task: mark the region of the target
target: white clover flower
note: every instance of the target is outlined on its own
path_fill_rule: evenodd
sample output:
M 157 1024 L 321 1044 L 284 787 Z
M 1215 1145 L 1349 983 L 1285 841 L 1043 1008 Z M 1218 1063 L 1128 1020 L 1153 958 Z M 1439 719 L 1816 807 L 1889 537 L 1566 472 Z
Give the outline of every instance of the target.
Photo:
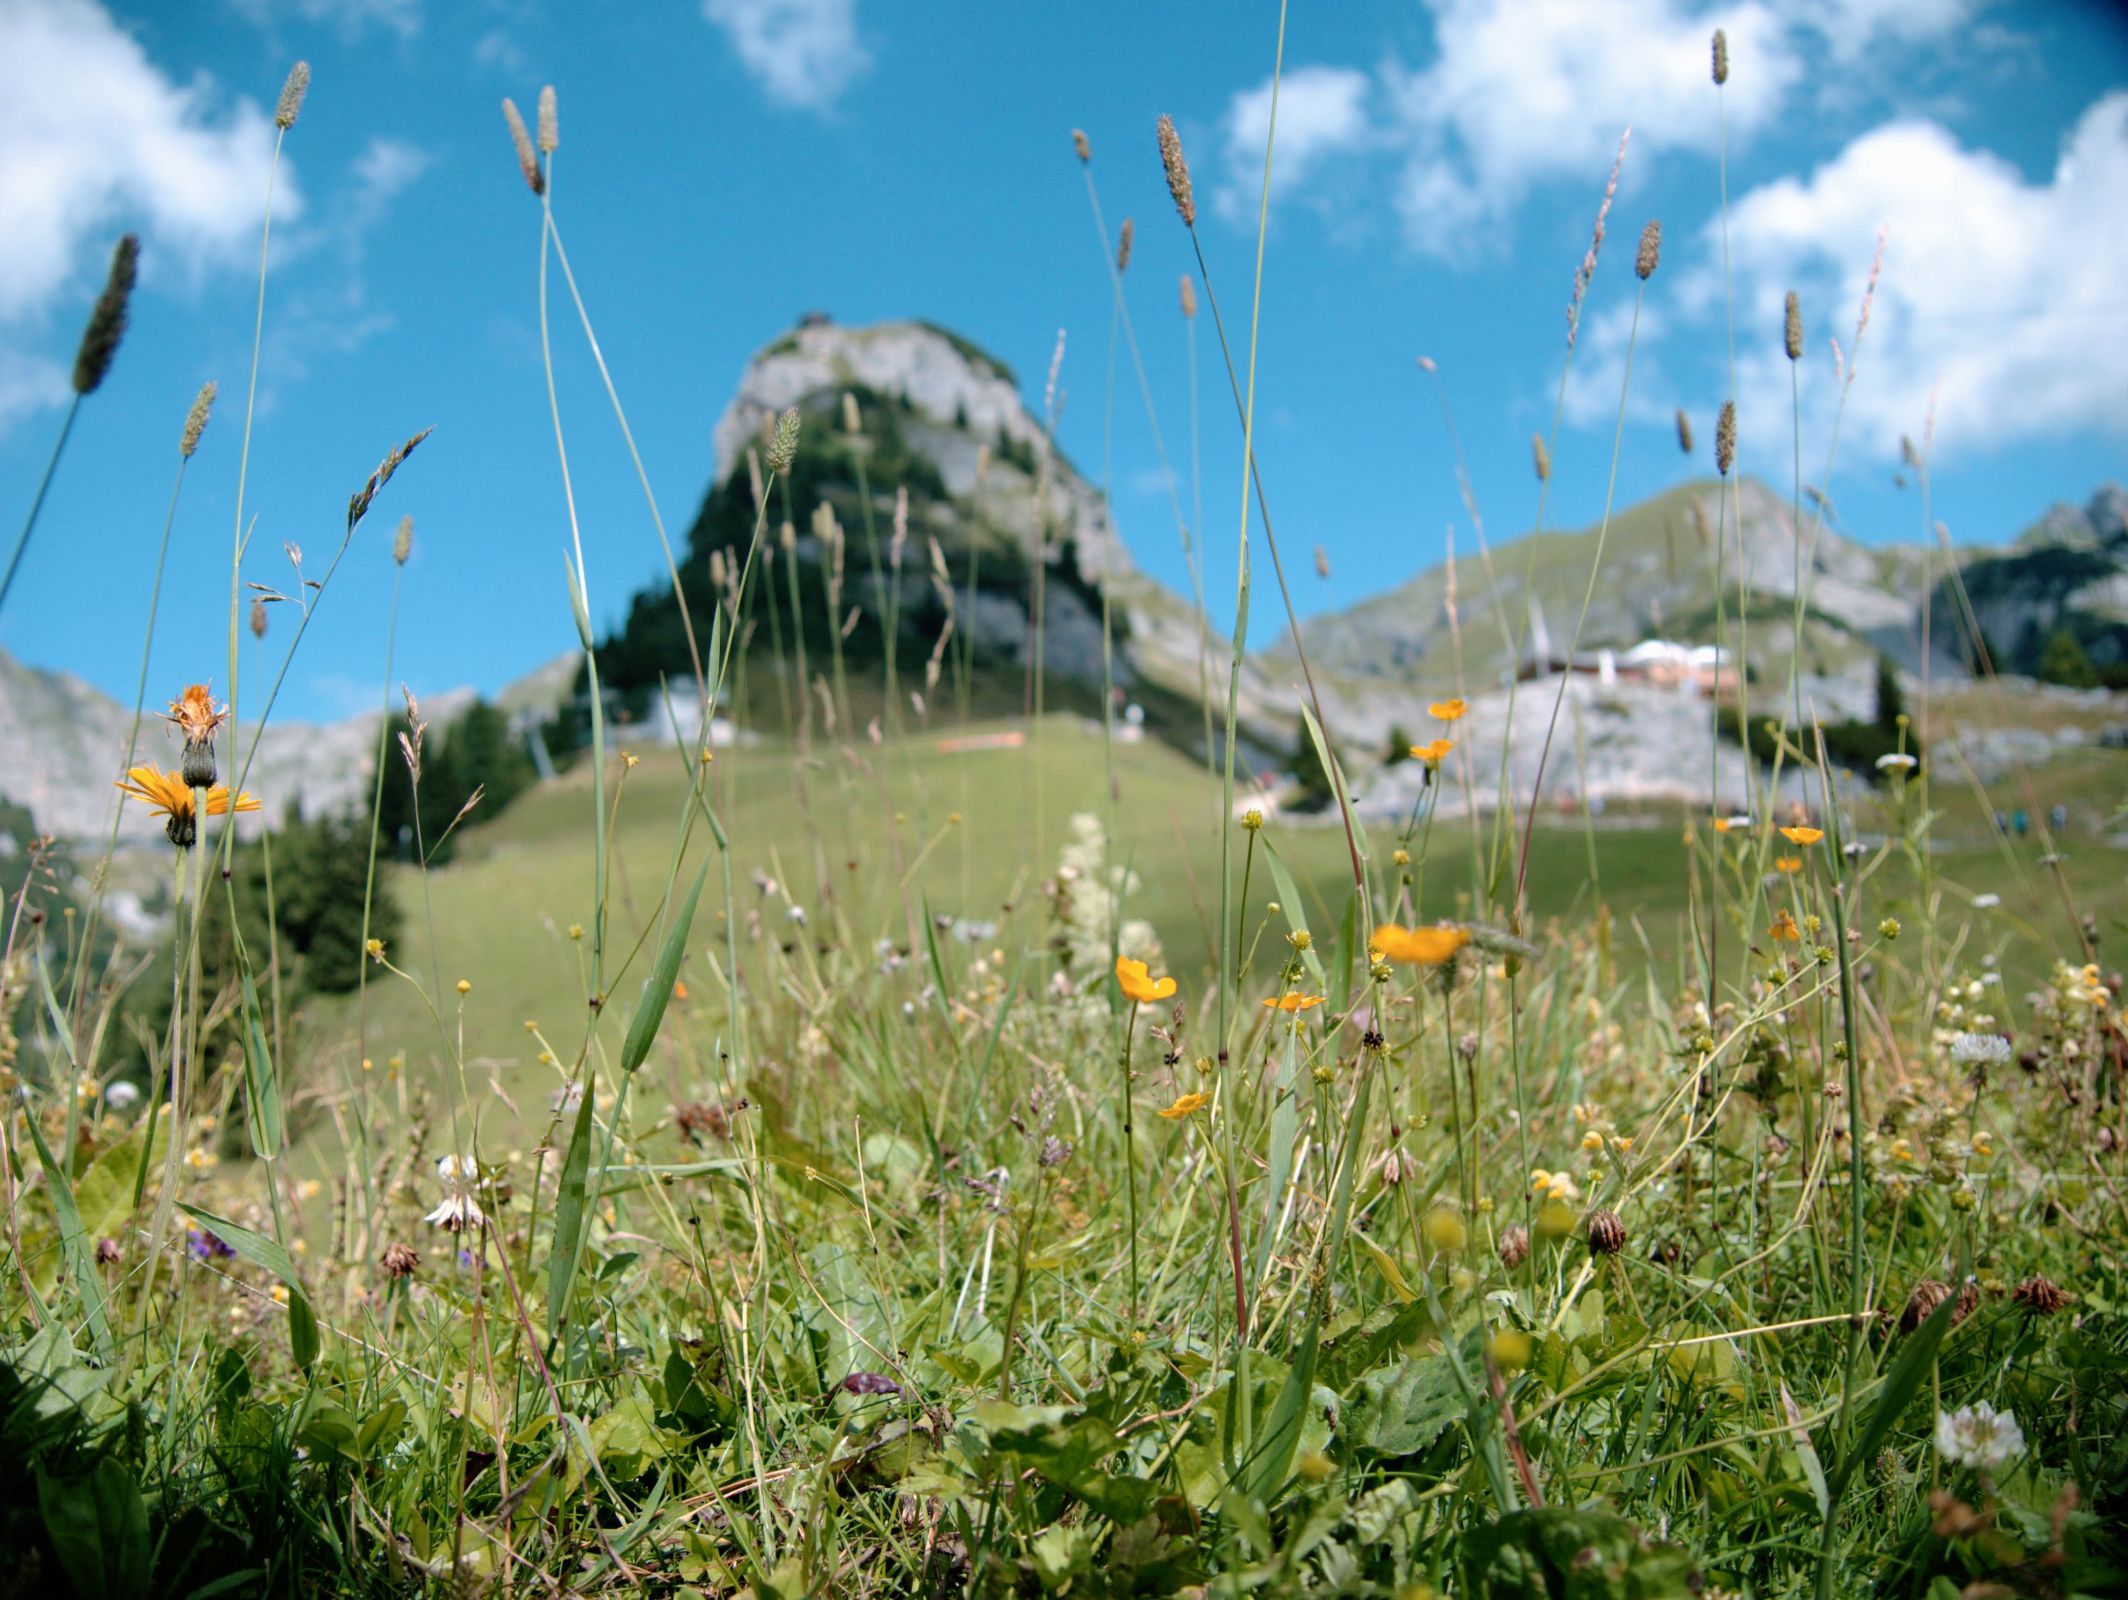
M 473 1193 L 479 1181 L 479 1165 L 470 1158 L 452 1154 L 444 1155 L 436 1164 L 446 1194 L 441 1203 L 424 1216 L 424 1221 L 456 1233 L 470 1227 L 484 1227 L 487 1220 Z
M 1891 752 L 1877 758 L 1875 764 L 1878 770 L 1906 772 L 1916 767 L 1918 763 L 1913 755 L 1901 752 Z
M 1952 1035 L 1949 1042 L 1949 1053 L 1952 1060 L 1962 1064 L 1997 1064 L 2009 1061 L 2011 1054 L 2010 1041 L 1998 1033 L 1960 1032 Z
M 1983 910 L 1997 908 L 2001 903 L 2000 894 L 1988 892 L 1973 896 L 1972 907 L 1977 910 Z
M 125 1111 L 141 1100 L 141 1091 L 137 1084 L 122 1079 L 109 1084 L 104 1096 L 107 1107 L 115 1111 Z
M 2025 1451 L 2025 1440 L 2013 1412 L 1997 1412 L 1986 1401 L 1951 1412 L 1938 1412 L 1934 1441 L 1941 1455 L 1952 1462 L 1983 1470 L 1998 1469 Z

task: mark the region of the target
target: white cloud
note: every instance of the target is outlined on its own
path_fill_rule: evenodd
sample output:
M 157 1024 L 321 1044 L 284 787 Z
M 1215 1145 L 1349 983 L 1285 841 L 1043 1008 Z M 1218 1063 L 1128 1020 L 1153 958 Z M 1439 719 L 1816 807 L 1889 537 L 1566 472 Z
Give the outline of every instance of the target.
M 0 434 L 4 434 L 17 419 L 34 411 L 62 403 L 68 394 L 69 372 L 58 363 L 42 355 L 12 350 L 0 345 Z
M 1369 74 L 1353 69 L 1308 65 L 1284 74 L 1278 86 L 1276 138 L 1272 163 L 1273 197 L 1286 195 L 1319 178 L 1326 161 L 1364 149 L 1379 141 L 1366 106 L 1373 87 Z M 1253 223 L 1260 203 L 1263 160 L 1271 125 L 1272 89 L 1268 82 L 1234 96 L 1223 123 L 1224 146 L 1229 177 L 1219 190 L 1218 202 L 1223 214 Z
M 794 107 L 823 112 L 830 110 L 841 93 L 871 62 L 857 32 L 856 0 L 702 0 L 704 16 L 727 36 L 742 63 L 772 99 Z
M 2128 187 L 2128 92 L 2115 90 L 2088 107 L 2068 136 L 2052 174 L 2036 183 L 1992 152 L 1968 150 L 1936 123 L 1906 119 L 1875 128 L 1809 175 L 1769 183 L 1737 199 L 1731 214 L 1740 338 L 1739 409 L 1747 439 L 1757 418 L 1787 419 L 1788 375 L 1777 341 L 1783 295 L 1794 287 L 1805 309 L 1819 420 L 1827 422 L 1833 387 L 1828 335 L 1846 345 L 1858 372 L 1847 408 L 1846 435 L 1880 457 L 1895 457 L 1902 433 L 1920 439 L 1934 394 L 1936 451 L 1982 451 L 2073 427 L 2128 433 L 2128 387 L 2121 370 L 2120 284 L 2128 281 L 2128 235 L 2119 222 Z M 1681 300 L 1718 317 L 1718 239 L 1711 223 Z M 1855 323 L 1879 226 L 1889 227 L 1888 245 L 1869 327 L 1858 354 L 1852 350 Z
M 137 42 L 88 0 L 8 0 L 0 6 L 0 240 L 0 322 L 29 322 L 50 311 L 76 276 L 99 271 L 113 235 L 130 227 L 146 235 L 145 276 L 173 255 L 193 272 L 239 258 L 256 236 L 273 131 L 270 118 L 250 101 L 228 102 L 205 77 L 180 86 L 151 63 Z M 285 168 L 275 206 L 284 217 L 301 213 L 301 195 Z
M 1568 178 L 1594 195 L 1625 126 L 1634 130 L 1628 187 L 1638 166 L 1675 150 L 1712 152 L 1721 133 L 1710 78 L 1710 43 L 1716 25 L 1726 30 L 1733 70 L 1718 107 L 1731 138 L 1741 141 L 1790 114 L 1817 80 L 1813 65 L 1828 54 L 1843 62 L 1879 44 L 1938 36 L 1962 20 L 1972 0 L 1814 0 L 1782 7 L 1758 0 L 1722 7 L 1686 0 L 1433 0 L 1434 58 L 1418 71 L 1388 60 L 1368 75 L 1346 67 L 1310 66 L 1289 74 L 1280 101 L 1279 164 L 1286 164 L 1289 191 L 1332 151 L 1393 161 L 1391 185 L 1406 241 L 1422 253 L 1462 262 L 1499 256 L 1506 248 L 1509 222 L 1532 191 Z M 1256 193 L 1268 83 L 1234 94 L 1226 112 L 1228 174 L 1221 203 L 1232 214 L 1231 194 Z M 1308 90 L 1288 157 L 1288 97 L 1298 81 Z

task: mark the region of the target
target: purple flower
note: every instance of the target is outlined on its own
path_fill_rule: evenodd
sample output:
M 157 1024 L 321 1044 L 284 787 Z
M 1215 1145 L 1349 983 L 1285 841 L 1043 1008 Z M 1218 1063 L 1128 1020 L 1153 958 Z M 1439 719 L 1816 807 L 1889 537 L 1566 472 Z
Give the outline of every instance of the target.
M 189 1230 L 188 1249 L 195 1259 L 204 1262 L 220 1258 L 233 1258 L 236 1253 L 227 1243 L 211 1232 L 196 1227 Z

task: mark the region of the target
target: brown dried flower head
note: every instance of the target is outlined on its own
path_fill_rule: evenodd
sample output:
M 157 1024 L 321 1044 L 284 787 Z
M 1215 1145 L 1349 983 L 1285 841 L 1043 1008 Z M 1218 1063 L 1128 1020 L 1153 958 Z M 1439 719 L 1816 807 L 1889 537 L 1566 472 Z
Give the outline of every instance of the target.
M 1528 1228 L 1516 1223 L 1503 1231 L 1498 1242 L 1498 1255 L 1504 1266 L 1511 1271 L 1521 1266 L 1529 1256 L 1530 1242 Z
M 1681 407 L 1676 409 L 1676 429 L 1679 446 L 1682 453 L 1690 455 L 1694 448 L 1694 438 L 1690 420 L 1685 410 Z
M 171 702 L 164 718 L 179 729 L 184 739 L 181 769 L 184 783 L 192 789 L 211 788 L 217 781 L 215 746 L 218 730 L 228 718 L 228 706 L 217 706 L 208 687 L 203 684 L 193 684 L 177 699 Z
M 1792 362 L 1798 361 L 1802 354 L 1804 338 L 1799 297 L 1796 291 L 1790 290 L 1786 295 L 1784 309 L 1784 346 L 1787 357 Z
M 299 60 L 290 70 L 280 93 L 274 116 L 275 126 L 284 131 L 292 127 L 298 118 L 310 82 L 311 70 L 307 61 Z
M 201 388 L 187 414 L 181 435 L 180 448 L 181 457 L 189 459 L 196 451 L 217 395 L 217 384 L 210 379 Z
M 1717 27 L 1712 38 L 1712 79 L 1717 86 L 1724 85 L 1729 78 L 1729 61 L 1728 46 L 1725 31 Z
M 1644 227 L 1639 243 L 1635 269 L 1638 276 L 1643 282 L 1650 278 L 1658 266 L 1661 241 L 1661 225 L 1659 220 L 1650 220 Z
M 1717 426 L 1715 454 L 1718 472 L 1726 477 L 1733 468 L 1736 444 L 1736 419 L 1734 401 L 1725 401 L 1719 414 Z
M 1627 1241 L 1627 1233 L 1624 1223 L 1614 1211 L 1597 1209 L 1590 1214 L 1587 1224 L 1587 1242 L 1591 1256 L 1613 1256 L 1623 1250 Z
M 1082 163 L 1090 163 L 1090 144 L 1083 130 L 1073 128 L 1071 136 L 1075 153 Z
M 1194 227 L 1195 211 L 1191 180 L 1177 132 L 1171 116 L 1163 114 L 1157 122 L 1157 140 L 1168 187 L 1179 214 L 1186 226 Z
M 1116 268 L 1119 276 L 1127 270 L 1134 241 L 1134 220 L 1127 217 L 1123 222 L 1119 232 Z
M 513 146 L 525 181 L 535 197 L 545 193 L 545 182 L 532 141 L 523 119 L 512 98 L 505 97 L 502 102 L 503 113 Z
M 75 394 L 85 396 L 93 392 L 103 383 L 128 325 L 130 297 L 136 280 L 140 247 L 137 235 L 123 234 L 114 250 L 106 285 L 93 308 L 78 348 L 72 379 Z
M 1184 318 L 1194 318 L 1197 312 L 1197 301 L 1192 278 L 1187 274 L 1183 274 L 1180 279 L 1179 293 L 1181 310 Z
M 419 1266 L 419 1254 L 409 1245 L 402 1242 L 394 1242 L 386 1247 L 380 1258 L 380 1266 L 393 1279 L 404 1279 L 411 1276 Z
M 538 150 L 551 155 L 558 148 L 558 108 L 556 92 L 551 84 L 541 89 L 537 105 L 536 120 Z
M 2043 1276 L 2035 1274 L 2023 1280 L 2012 1293 L 2012 1300 L 2034 1315 L 2051 1315 L 2063 1309 L 2069 1302 L 2069 1296 L 2064 1290 Z
M 1951 1292 L 1948 1285 L 1937 1279 L 1922 1279 L 1915 1284 L 1899 1317 L 1898 1328 L 1901 1334 L 1911 1334 L 1949 1297 Z

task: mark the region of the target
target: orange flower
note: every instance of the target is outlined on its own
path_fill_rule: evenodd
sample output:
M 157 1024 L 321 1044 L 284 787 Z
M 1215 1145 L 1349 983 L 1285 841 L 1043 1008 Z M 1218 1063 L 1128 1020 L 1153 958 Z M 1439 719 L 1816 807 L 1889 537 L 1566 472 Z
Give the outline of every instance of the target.
M 1191 1092 L 1180 1095 L 1169 1107 L 1159 1110 L 1157 1114 L 1164 1119 L 1179 1120 L 1203 1108 L 1210 1100 L 1210 1094 L 1201 1092 Z
M 1414 745 L 1410 747 L 1410 755 L 1414 758 L 1423 761 L 1430 767 L 1437 766 L 1455 746 L 1454 740 L 1438 738 L 1424 745 Z
M 1778 829 L 1783 837 L 1798 846 L 1806 846 L 1818 843 L 1824 836 L 1822 829 L 1806 826 L 1784 827 Z
M 163 772 L 152 766 L 136 766 L 114 785 L 147 805 L 154 813 L 166 816 L 166 834 L 179 848 L 189 847 L 196 837 L 193 789 L 185 784 L 180 774 Z M 228 787 L 217 784 L 207 790 L 206 813 L 211 816 L 225 815 L 232 809 Z M 234 807 L 237 812 L 257 812 L 262 808 L 258 799 L 246 791 L 236 796 Z
M 1777 941 L 1794 942 L 1800 938 L 1800 932 L 1794 920 L 1788 911 L 1784 909 L 1777 912 L 1771 922 L 1768 930 L 1770 937 Z
M 180 776 L 189 788 L 206 788 L 214 784 L 217 777 L 214 744 L 218 729 L 227 718 L 227 706 L 217 708 L 207 685 L 195 684 L 188 687 L 180 698 L 171 703 L 165 719 L 177 725 L 185 737 Z
M 1799 872 L 1803 864 L 1802 858 L 1794 856 L 1782 856 L 1777 858 L 1774 863 L 1776 870 L 1784 874 L 1793 874 Z
M 1309 1009 L 1323 1004 L 1326 997 L 1319 995 L 1311 996 L 1295 992 L 1264 1000 L 1261 1004 L 1266 1008 L 1292 1013 Z
M 1115 968 L 1115 974 L 1121 988 L 1128 998 L 1141 1004 L 1158 1002 L 1174 995 L 1177 990 L 1176 980 L 1171 977 L 1151 978 L 1146 963 L 1119 956 Z
M 210 691 L 206 685 L 195 684 L 188 687 L 180 698 L 172 702 L 164 719 L 175 723 L 183 731 L 188 741 L 212 739 L 227 716 L 227 706 L 216 708 Z
M 1452 959 L 1471 939 L 1465 929 L 1446 927 L 1409 929 L 1395 923 L 1385 923 L 1376 928 L 1369 947 L 1382 957 L 1392 962 L 1408 965 L 1437 966 Z
M 1467 702 L 1459 697 L 1431 704 L 1429 708 L 1430 715 L 1439 721 L 1452 723 L 1465 715 L 1467 708 Z

